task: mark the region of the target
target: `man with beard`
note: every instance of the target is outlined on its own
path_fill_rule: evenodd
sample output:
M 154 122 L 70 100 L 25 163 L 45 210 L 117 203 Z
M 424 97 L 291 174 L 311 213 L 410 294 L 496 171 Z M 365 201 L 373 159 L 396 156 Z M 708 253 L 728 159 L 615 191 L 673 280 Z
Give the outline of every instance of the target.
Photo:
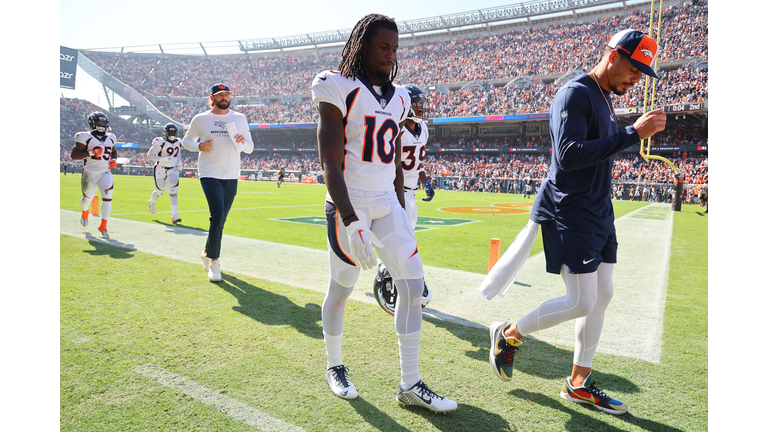
M 607 395 L 595 385 L 592 375 L 592 364 L 602 329 L 606 309 L 613 295 L 612 274 L 617 258 L 617 241 L 610 192 L 614 155 L 665 128 L 666 116 L 661 108 L 644 114 L 632 125 L 619 129 L 611 101 L 611 93 L 622 95 L 641 79 L 643 74 L 658 78 L 651 66 L 657 51 L 657 43 L 646 34 L 635 30 L 623 30 L 611 38 L 600 62 L 594 69 L 571 80 L 556 95 L 551 106 L 550 133 L 552 140 L 552 159 L 549 173 L 539 189 L 529 222 L 510 248 L 510 257 L 503 257 L 496 266 L 501 266 L 499 272 L 491 272 L 479 289 L 487 299 L 505 293 L 511 284 L 510 279 L 499 276 L 502 266 L 513 266 L 529 254 L 537 231 L 541 227 L 547 272 L 561 275 L 567 289 L 564 296 L 548 300 L 516 322 L 496 322 L 490 325 L 491 346 L 489 360 L 496 375 L 503 380 L 511 380 L 515 351 L 521 346 L 524 336 L 575 319 L 575 341 L 572 373 L 566 380 L 559 396 L 566 400 L 590 405 L 609 414 L 624 414 L 628 405 Z
M 201 255 L 204 268 L 208 273 L 209 279 L 214 282 L 221 281 L 220 265 L 219 261 L 223 228 L 237 191 L 237 183 L 240 176 L 240 152 L 251 153 L 254 147 L 249 130 L 247 119 L 243 114 L 230 110 L 231 92 L 226 85 L 219 83 L 212 87 L 209 104 L 210 110 L 197 115 L 193 118 L 182 142 L 183 146 L 190 151 L 199 152 L 198 161 L 198 176 L 209 206 L 210 220 L 209 232 L 205 248 Z

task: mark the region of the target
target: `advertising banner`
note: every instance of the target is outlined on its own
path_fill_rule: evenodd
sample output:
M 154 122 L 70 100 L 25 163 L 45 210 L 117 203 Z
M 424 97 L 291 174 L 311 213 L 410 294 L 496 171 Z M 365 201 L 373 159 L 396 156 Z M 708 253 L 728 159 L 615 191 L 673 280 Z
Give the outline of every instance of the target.
M 60 46 L 60 88 L 75 89 L 78 51 L 73 49 L 62 46 Z

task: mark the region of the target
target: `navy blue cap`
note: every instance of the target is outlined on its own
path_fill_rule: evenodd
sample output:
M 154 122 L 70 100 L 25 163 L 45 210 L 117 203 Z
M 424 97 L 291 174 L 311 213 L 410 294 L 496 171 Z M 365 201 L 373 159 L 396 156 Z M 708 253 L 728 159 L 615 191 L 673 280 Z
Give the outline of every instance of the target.
M 222 83 L 218 83 L 212 87 L 211 93 L 211 97 L 212 96 L 220 92 L 227 92 L 231 93 L 229 87 Z

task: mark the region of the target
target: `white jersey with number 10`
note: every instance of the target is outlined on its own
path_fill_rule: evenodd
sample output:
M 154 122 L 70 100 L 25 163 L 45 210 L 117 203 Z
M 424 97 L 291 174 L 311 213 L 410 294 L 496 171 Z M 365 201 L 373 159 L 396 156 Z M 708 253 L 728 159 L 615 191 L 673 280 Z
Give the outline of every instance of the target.
M 395 141 L 400 131 L 400 125 L 405 119 L 410 100 L 407 89 L 395 85 L 382 95 L 378 94 L 381 90 L 371 85 L 369 81 L 360 75 L 356 75 L 354 80 L 344 77 L 336 71 L 324 71 L 316 76 L 312 84 L 312 94 L 313 102 L 317 107 L 322 102 L 330 103 L 339 109 L 343 117 L 345 148 L 343 171 L 348 192 L 351 198 L 360 197 L 371 197 L 370 192 L 381 192 L 383 196 L 394 191 L 395 167 Z M 369 193 L 356 195 L 357 191 L 364 191 Z

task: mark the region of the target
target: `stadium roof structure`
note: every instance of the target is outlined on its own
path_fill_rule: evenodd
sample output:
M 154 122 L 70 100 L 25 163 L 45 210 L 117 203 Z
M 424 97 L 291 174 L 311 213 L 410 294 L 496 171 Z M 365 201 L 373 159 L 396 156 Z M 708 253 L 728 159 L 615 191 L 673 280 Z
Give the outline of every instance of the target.
M 648 3 L 648 1 L 606 0 L 534 0 L 514 4 L 460 13 L 450 14 L 399 22 L 397 24 L 402 38 L 408 35 L 414 37 L 418 34 L 446 33 L 450 36 L 454 30 L 462 29 L 468 27 L 475 27 L 479 30 L 490 30 L 493 23 L 509 21 L 516 21 L 532 24 L 533 18 L 559 13 L 575 17 L 577 9 L 592 8 L 620 4 L 627 8 L 628 3 Z M 246 52 L 272 50 L 283 50 L 293 48 L 318 47 L 322 45 L 345 43 L 353 29 L 346 29 L 277 38 L 269 38 L 246 41 L 239 41 L 240 50 Z
M 533 0 L 502 6 L 397 22 L 400 32 L 401 43 L 459 34 L 487 32 L 507 28 L 511 26 L 531 26 L 562 19 L 576 20 L 594 14 L 635 9 L 642 5 L 651 4 L 651 0 Z M 345 43 L 351 33 L 352 29 L 335 30 L 297 35 L 246 40 L 209 42 L 197 42 L 86 49 L 86 51 L 117 51 L 124 53 L 150 53 L 195 55 L 190 50 L 205 55 L 230 55 L 240 53 L 278 53 L 302 50 L 339 47 Z M 671 4 L 679 3 L 685 0 L 670 0 Z

